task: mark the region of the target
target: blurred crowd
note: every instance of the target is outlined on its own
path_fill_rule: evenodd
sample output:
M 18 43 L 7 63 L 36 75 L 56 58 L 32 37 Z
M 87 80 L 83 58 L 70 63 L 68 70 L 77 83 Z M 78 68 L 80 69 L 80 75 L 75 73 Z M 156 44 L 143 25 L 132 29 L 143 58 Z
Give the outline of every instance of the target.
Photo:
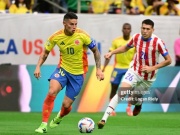
M 21 14 L 26 13 L 64 13 L 70 11 L 77 13 L 98 14 L 121 14 L 138 15 L 142 14 L 143 15 L 180 15 L 180 0 L 0 0 L 0 12 L 3 13 Z

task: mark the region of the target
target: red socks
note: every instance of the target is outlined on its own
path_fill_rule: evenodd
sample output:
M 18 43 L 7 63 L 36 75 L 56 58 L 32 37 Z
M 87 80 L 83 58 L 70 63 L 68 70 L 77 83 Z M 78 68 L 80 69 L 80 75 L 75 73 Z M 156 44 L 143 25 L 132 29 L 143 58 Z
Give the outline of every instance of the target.
M 45 100 L 44 101 L 43 107 L 42 118 L 42 122 L 48 122 L 48 120 L 53 109 L 54 105 L 54 101 L 56 97 L 57 96 L 55 96 L 48 94 Z M 68 113 L 72 110 L 72 106 L 71 106 L 68 108 L 67 109 L 62 106 L 61 108 L 60 117 L 64 117 L 65 115 L 70 114 Z
M 68 113 L 72 110 L 72 106 L 71 106 L 68 108 L 67 109 L 62 106 L 61 108 L 60 117 L 64 117 L 65 115 L 70 114 Z
M 48 122 L 48 120 L 54 106 L 54 101 L 56 97 L 57 96 L 50 95 L 48 94 L 45 100 L 43 105 L 42 120 L 44 122 Z
M 131 107 L 131 105 L 128 101 L 128 107 Z

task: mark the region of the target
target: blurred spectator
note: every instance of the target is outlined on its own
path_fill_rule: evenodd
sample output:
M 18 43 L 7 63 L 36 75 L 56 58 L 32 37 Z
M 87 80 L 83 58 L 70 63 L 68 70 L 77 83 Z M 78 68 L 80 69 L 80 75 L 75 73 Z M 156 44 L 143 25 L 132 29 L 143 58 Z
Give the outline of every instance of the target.
M 135 14 L 144 14 L 146 6 L 147 6 L 147 2 L 144 0 L 131 0 L 131 6 L 132 6 L 134 11 L 132 12 Z
M 69 10 L 68 9 L 67 0 L 59 0 L 59 5 L 65 9 Z M 65 12 L 60 10 L 59 12 L 61 13 L 65 13 Z
M 123 2 L 124 6 L 122 10 L 123 15 L 124 14 L 133 15 L 139 14 L 138 11 L 137 13 L 135 9 L 134 11 L 134 9 L 131 5 L 131 1 L 133 0 L 124 0 L 124 4 Z
M 0 0 L 0 12 L 5 12 L 7 8 L 8 10 L 11 4 L 11 1 L 9 0 Z
M 118 0 L 113 0 L 113 2 L 109 5 L 109 9 L 108 13 L 111 14 L 121 14 L 121 11 L 122 1 Z
M 149 0 L 147 1 L 149 6 L 146 7 L 144 15 L 160 15 L 160 7 L 165 4 L 164 3 L 164 2 L 160 0 L 155 0 L 151 1 L 153 0 Z
M 176 63 L 175 61 L 175 66 L 180 66 L 180 37 L 176 39 L 174 43 L 174 49 L 175 57 Z M 180 29 L 179 31 L 179 36 L 180 34 Z
M 179 1 L 177 0 L 167 0 L 167 3 L 166 1 L 162 7 L 161 5 L 160 11 L 160 15 L 180 15 L 180 10 L 177 6 L 176 4 L 179 4 Z
M 29 0 L 30 2 L 30 9 L 32 12 L 33 7 L 35 3 L 35 0 Z
M 108 13 L 110 6 L 111 5 L 113 1 L 109 0 L 92 0 L 91 3 L 91 5 L 92 13 L 97 14 L 99 14 Z
M 44 13 L 53 13 L 54 11 L 53 10 L 53 6 L 47 2 L 43 0 L 37 0 L 36 5 L 35 7 L 34 5 L 33 12 Z M 51 1 L 53 0 L 48 0 Z
M 81 9 L 79 9 L 81 13 L 89 13 L 90 11 L 89 7 L 90 7 L 91 0 L 81 0 L 80 3 L 81 1 L 80 6 L 79 8 Z M 76 13 L 78 12 L 78 1 L 76 0 L 67 0 L 68 10 L 68 11 Z
M 13 4 L 11 5 L 9 9 L 9 13 L 21 14 L 28 13 L 32 13 L 31 6 L 31 0 L 15 0 Z

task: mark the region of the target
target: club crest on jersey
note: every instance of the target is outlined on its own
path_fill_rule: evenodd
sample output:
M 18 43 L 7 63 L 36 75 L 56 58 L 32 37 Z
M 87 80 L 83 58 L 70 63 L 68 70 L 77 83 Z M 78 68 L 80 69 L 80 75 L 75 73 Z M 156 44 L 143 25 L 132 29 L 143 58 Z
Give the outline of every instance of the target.
M 79 45 L 80 41 L 78 39 L 73 42 L 77 45 Z
M 57 72 L 54 76 L 57 78 L 60 76 Z

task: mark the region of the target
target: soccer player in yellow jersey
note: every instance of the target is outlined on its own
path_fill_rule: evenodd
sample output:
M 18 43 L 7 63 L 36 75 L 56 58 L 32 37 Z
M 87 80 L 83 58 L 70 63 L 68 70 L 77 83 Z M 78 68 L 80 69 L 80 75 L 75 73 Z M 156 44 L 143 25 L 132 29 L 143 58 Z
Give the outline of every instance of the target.
M 133 49 L 121 54 L 116 54 L 115 57 L 114 63 L 114 67 L 113 71 L 111 75 L 111 81 L 110 79 L 111 84 L 110 101 L 113 98 L 117 91 L 119 86 L 120 82 L 122 79 L 127 70 L 128 70 L 130 62 L 132 61 L 135 51 L 134 47 Z M 131 25 L 128 23 L 124 23 L 122 27 L 122 30 L 123 36 L 118 37 L 113 40 L 112 43 L 111 47 L 110 47 L 109 51 L 112 51 L 120 47 L 121 46 L 126 46 L 131 37 L 130 38 L 131 29 Z M 132 116 L 131 105 L 132 104 L 128 103 L 128 108 L 127 106 L 126 111 L 128 116 Z M 104 66 L 102 70 L 104 72 L 106 67 L 108 64 L 110 60 L 111 59 L 105 59 Z M 116 114 L 114 110 L 111 114 L 111 116 L 115 116 Z
M 42 76 L 41 75 L 40 68 L 47 58 L 50 52 L 56 44 L 59 48 L 60 52 L 60 57 L 58 66 L 49 78 L 50 84 L 48 93 L 45 99 L 43 104 L 42 117 L 42 122 L 39 128 L 36 129 L 35 132 L 42 133 L 47 133 L 47 123 L 54 106 L 54 101 L 58 93 L 66 86 L 66 90 L 64 99 L 62 104 L 61 109 L 55 118 L 51 121 L 49 126 L 52 128 L 57 127 L 65 116 L 71 111 L 73 103 L 80 91 L 83 84 L 85 74 L 88 70 L 87 51 L 88 48 L 93 52 L 96 65 L 96 75 L 98 80 L 100 81 L 104 79 L 104 75 L 101 69 L 101 65 L 100 54 L 97 48 L 95 43 L 87 33 L 81 29 L 77 28 L 77 22 L 78 18 L 77 15 L 71 12 L 65 14 L 63 21 L 64 28 L 56 32 L 50 36 L 45 44 L 45 48 L 40 57 L 33 75 L 38 79 Z

